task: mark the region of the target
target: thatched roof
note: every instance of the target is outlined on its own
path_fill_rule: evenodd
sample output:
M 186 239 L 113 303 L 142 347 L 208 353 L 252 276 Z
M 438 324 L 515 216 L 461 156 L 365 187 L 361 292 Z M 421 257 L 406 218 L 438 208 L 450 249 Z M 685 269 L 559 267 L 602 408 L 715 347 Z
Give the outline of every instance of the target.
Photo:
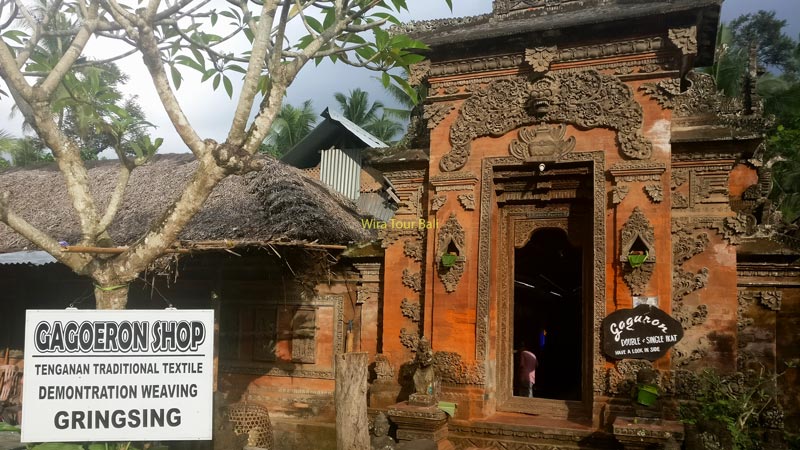
M 196 215 L 179 238 L 191 241 L 216 240 L 292 240 L 315 241 L 328 244 L 343 244 L 368 240 L 372 237 L 362 226 L 351 202 L 296 169 L 269 158 L 263 170 L 243 176 L 230 176 L 215 189 L 200 212 Z M 197 163 L 192 155 L 187 154 L 157 155 L 152 161 L 133 172 L 122 207 L 108 232 L 118 245 L 131 244 L 142 235 L 154 220 L 162 215 L 171 201 L 179 195 L 192 174 Z M 10 206 L 18 214 L 56 239 L 75 244 L 80 240 L 79 222 L 68 197 L 62 177 L 55 164 L 29 169 L 14 169 L 0 173 L 0 192 L 10 191 L 11 195 Z M 117 161 L 101 161 L 88 164 L 92 190 L 100 207 L 104 207 L 115 185 L 118 167 Z M 33 248 L 32 244 L 0 222 L 0 253 Z

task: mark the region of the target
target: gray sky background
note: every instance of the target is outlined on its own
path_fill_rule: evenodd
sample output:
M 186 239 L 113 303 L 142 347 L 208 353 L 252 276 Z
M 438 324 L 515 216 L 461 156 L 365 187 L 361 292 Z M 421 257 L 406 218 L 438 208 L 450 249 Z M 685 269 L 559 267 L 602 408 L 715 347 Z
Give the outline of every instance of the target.
M 395 106 L 396 102 L 387 95 L 374 73 L 340 64 L 323 63 L 317 67 L 311 63 L 305 67 L 289 90 L 285 102 L 297 105 L 310 98 L 316 111 L 320 112 L 326 107 L 337 108 L 333 95 L 336 91 L 346 93 L 357 87 L 369 92 L 372 100 L 380 100 L 388 106 Z M 187 77 L 177 94 L 190 120 L 203 138 L 213 138 L 221 141 L 225 138 L 235 105 L 221 89 L 213 93 L 210 82 L 199 84 L 200 75 L 188 68 L 184 72 Z M 123 71 L 129 74 L 131 79 L 124 91 L 131 95 L 137 95 L 149 121 L 158 126 L 152 135 L 166 138 L 160 152 L 169 153 L 187 151 L 174 131 L 161 106 L 145 68 L 139 58 L 128 58 L 120 64 Z M 722 20 L 727 22 L 743 14 L 764 10 L 775 10 L 779 18 L 787 20 L 788 24 L 784 31 L 795 39 L 800 35 L 800 0 L 728 0 L 723 4 Z M 399 18 L 403 21 L 474 15 L 491 12 L 491 0 L 454 0 L 453 13 L 449 11 L 443 0 L 408 0 L 410 11 Z M 0 99 L 0 128 L 17 135 L 21 135 L 20 118 L 9 118 L 12 102 L 7 96 Z M 87 50 L 90 54 L 100 57 L 113 50 L 91 43 Z

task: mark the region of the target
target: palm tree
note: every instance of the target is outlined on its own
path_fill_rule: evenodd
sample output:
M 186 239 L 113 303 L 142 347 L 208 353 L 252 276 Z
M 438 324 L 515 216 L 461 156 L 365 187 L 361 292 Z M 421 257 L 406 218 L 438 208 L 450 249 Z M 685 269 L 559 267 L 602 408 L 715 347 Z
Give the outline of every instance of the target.
M 284 104 L 275 119 L 269 134 L 262 145 L 260 151 L 271 155 L 274 157 L 279 158 L 285 154 L 311 132 L 316 122 L 317 115 L 313 108 L 311 100 L 305 100 L 300 107 L 295 107 L 290 104 Z
M 379 119 L 378 112 L 384 108 L 383 102 L 377 101 L 371 104 L 369 103 L 369 94 L 359 88 L 350 91 L 349 97 L 340 92 L 334 93 L 334 99 L 338 102 L 344 117 L 363 128 L 367 127 L 369 123 Z
M 403 126 L 391 118 L 389 116 L 389 112 L 384 112 L 384 114 L 378 119 L 373 120 L 365 126 L 365 130 L 385 143 L 389 143 L 394 141 L 394 137 L 399 133 L 403 132 Z

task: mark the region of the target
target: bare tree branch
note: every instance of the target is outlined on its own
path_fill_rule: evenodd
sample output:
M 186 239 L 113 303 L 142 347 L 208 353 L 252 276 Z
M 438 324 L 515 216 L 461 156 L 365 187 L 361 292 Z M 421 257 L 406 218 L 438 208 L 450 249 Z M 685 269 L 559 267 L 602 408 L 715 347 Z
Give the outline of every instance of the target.
M 203 204 L 214 188 L 226 175 L 225 170 L 218 166 L 210 152 L 199 160 L 198 168 L 178 199 L 169 208 L 166 215 L 159 220 L 146 234 L 126 251 L 115 258 L 113 263 L 114 271 L 120 274 L 128 274 L 129 279 L 122 279 L 123 283 L 129 281 L 146 269 L 153 259 L 162 254 L 177 238 L 191 218 L 202 208 Z
M 270 33 L 274 19 L 278 0 L 265 1 L 254 39 L 248 67 L 230 130 L 226 141 L 234 145 L 239 145 L 243 141 L 245 129 L 253 104 L 258 89 L 258 85 L 268 53 L 272 48 L 270 42 Z M 284 6 L 282 14 L 286 14 L 288 6 Z
M 28 240 L 43 250 L 48 252 L 60 262 L 64 264 L 77 273 L 84 274 L 87 266 L 91 261 L 90 257 L 83 255 L 63 252 L 61 247 L 58 242 L 19 216 L 10 209 L 8 204 L 10 195 L 7 191 L 0 195 L 0 221 L 6 224 Z
M 107 230 L 120 208 L 130 177 L 132 171 L 131 167 L 122 160 L 121 159 L 116 185 L 105 211 L 97 226 L 96 233 L 97 235 Z M 124 159 L 124 154 L 122 156 Z
M 183 111 L 169 83 L 156 38 L 150 26 L 140 27 L 139 40 L 139 46 L 141 50 L 147 67 L 157 92 L 166 112 L 176 131 L 193 154 L 199 158 L 205 153 L 207 147 L 191 125 Z

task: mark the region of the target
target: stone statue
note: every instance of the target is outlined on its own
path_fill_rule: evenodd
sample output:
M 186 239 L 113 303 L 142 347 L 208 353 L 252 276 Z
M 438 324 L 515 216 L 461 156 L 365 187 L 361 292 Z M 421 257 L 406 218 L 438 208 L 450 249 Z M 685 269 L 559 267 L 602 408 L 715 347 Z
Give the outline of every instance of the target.
M 388 420 L 383 412 L 381 412 L 374 418 L 373 433 L 370 442 L 370 446 L 371 450 L 393 450 L 396 448 L 394 439 L 388 436 L 389 428 L 389 424 Z
M 434 355 L 430 343 L 425 336 L 420 338 L 416 354 L 416 362 L 417 366 L 413 376 L 413 380 L 415 389 L 415 393 L 410 396 L 410 403 L 419 406 L 433 406 L 436 402 L 436 394 L 437 382 L 433 365 Z

